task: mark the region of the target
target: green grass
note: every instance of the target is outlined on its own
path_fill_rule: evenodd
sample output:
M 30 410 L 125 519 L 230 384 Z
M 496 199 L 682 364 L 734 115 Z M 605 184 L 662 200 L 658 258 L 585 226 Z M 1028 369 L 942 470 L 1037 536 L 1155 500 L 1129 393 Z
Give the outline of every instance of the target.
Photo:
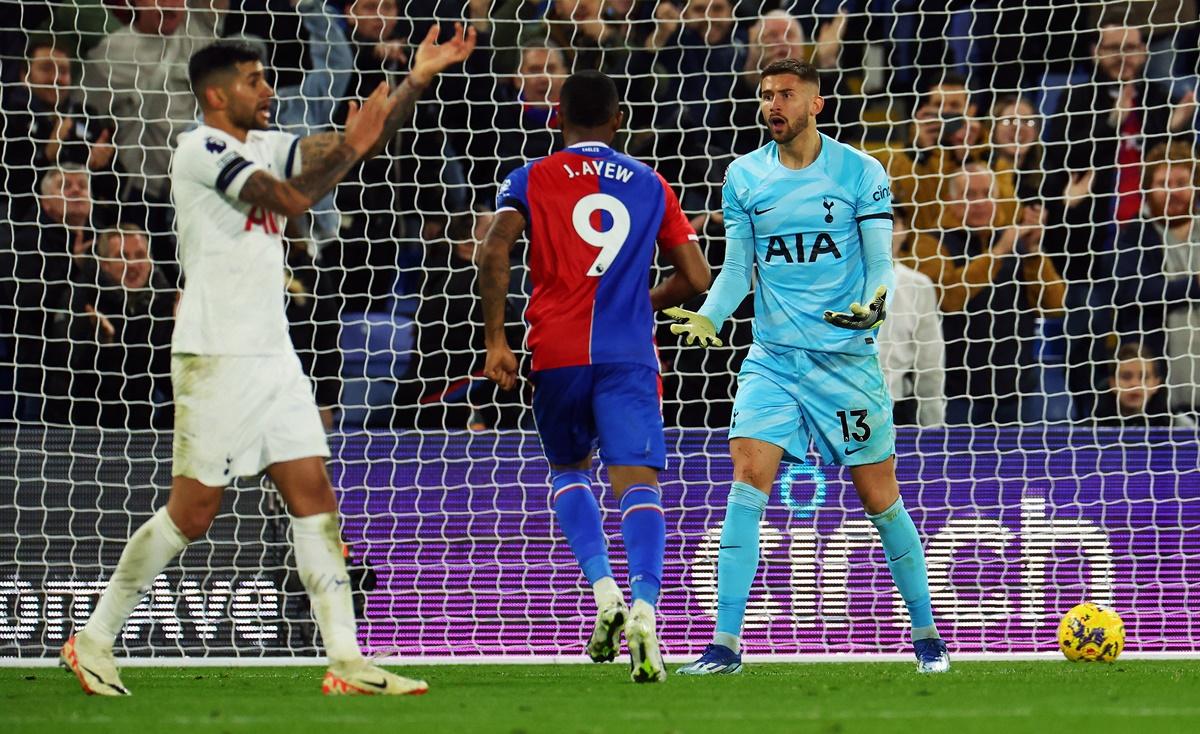
M 196 734 L 203 732 L 370 734 L 589 732 L 765 734 L 769 732 L 858 732 L 887 733 L 1060 732 L 1066 734 L 1200 732 L 1200 661 L 1124 661 L 1111 665 L 1046 662 L 959 662 L 947 676 L 919 677 L 908 663 L 752 664 L 739 676 L 700 678 L 671 677 L 664 685 L 630 684 L 626 669 L 618 665 L 434 666 L 404 671 L 430 680 L 431 692 L 419 698 L 326 698 L 319 695 L 321 668 L 129 668 L 122 676 L 135 695 L 121 700 L 84 697 L 74 678 L 60 669 L 0 669 L 0 732 L 118 732 L 122 734 Z

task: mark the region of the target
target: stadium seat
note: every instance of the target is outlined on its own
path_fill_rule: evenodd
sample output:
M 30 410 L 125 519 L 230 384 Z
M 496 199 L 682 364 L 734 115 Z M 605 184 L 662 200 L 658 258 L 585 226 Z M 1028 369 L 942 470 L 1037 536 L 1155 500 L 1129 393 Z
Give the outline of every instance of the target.
M 409 317 L 394 313 L 351 312 L 343 316 L 339 345 L 343 353 L 343 387 L 342 400 L 344 407 L 341 419 L 344 426 L 364 426 L 373 424 L 376 412 L 390 409 L 396 381 L 402 377 L 407 369 L 413 343 L 413 322 Z

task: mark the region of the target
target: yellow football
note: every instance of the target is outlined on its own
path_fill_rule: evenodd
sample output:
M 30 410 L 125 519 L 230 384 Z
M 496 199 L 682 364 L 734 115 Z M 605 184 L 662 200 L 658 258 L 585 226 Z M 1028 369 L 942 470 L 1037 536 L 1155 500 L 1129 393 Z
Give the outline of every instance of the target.
M 1125 639 L 1124 623 L 1115 610 L 1092 603 L 1083 603 L 1074 607 L 1063 617 L 1058 629 L 1058 640 L 1060 648 L 1067 659 L 1073 661 L 1089 661 L 1112 662 L 1119 656 L 1124 647 Z

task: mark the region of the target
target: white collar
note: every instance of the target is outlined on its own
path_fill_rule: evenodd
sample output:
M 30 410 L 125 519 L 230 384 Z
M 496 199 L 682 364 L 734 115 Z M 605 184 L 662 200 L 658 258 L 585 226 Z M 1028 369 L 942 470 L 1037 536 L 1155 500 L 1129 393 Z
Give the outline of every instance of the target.
M 567 146 L 568 149 L 582 147 L 602 147 L 606 148 L 611 147 L 605 143 L 597 141 L 583 141 Z

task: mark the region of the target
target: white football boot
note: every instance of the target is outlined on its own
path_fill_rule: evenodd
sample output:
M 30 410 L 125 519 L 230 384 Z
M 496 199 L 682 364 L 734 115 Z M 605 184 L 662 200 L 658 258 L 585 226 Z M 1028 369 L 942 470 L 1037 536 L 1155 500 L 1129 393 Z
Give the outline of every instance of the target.
M 111 647 L 106 647 L 94 642 L 81 632 L 70 637 L 60 650 L 60 664 L 75 674 L 85 693 L 90 695 L 113 696 L 128 696 L 132 693 L 123 685 L 117 670 Z

